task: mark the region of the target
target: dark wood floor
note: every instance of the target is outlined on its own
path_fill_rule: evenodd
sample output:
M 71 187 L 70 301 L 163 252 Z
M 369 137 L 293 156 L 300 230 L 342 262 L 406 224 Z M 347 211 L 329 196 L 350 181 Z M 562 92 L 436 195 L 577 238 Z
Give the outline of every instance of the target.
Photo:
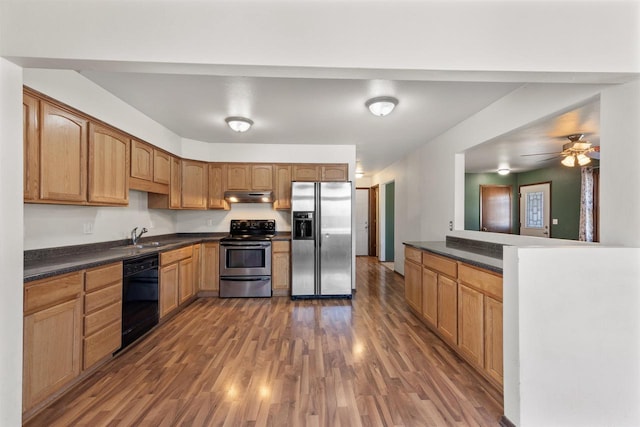
M 501 397 L 418 321 L 408 310 L 403 299 L 403 278 L 378 264 L 374 258 L 357 257 L 357 293 L 352 300 L 315 300 L 293 301 L 284 297 L 265 299 L 199 299 L 126 352 L 115 359 L 30 421 L 28 426 L 174 426 L 496 426 L 503 411 Z

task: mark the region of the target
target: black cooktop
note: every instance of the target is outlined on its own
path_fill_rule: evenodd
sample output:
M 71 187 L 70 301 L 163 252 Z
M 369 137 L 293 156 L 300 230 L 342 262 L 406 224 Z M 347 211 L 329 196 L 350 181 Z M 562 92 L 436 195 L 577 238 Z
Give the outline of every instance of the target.
M 275 234 L 275 220 L 256 220 L 252 219 L 250 220 L 242 219 L 240 220 L 231 220 L 230 225 L 230 235 L 221 240 L 228 241 L 267 241 L 273 238 Z

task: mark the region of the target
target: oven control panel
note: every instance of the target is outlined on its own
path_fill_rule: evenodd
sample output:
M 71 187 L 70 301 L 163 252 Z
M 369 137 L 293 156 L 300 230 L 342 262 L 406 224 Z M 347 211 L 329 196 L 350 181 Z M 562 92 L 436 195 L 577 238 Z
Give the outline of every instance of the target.
M 243 234 L 260 234 L 264 235 L 269 234 L 275 234 L 275 220 L 271 219 L 267 220 L 253 220 L 255 219 L 247 220 L 241 220 L 231 220 L 230 225 L 230 232 L 232 235 Z

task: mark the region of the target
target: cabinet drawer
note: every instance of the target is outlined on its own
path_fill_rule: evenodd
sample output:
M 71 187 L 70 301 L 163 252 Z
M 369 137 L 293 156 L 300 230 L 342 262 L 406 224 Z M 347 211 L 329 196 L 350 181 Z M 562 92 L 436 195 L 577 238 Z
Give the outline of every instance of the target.
M 85 314 L 89 313 L 106 306 L 122 301 L 122 283 L 120 282 L 111 286 L 89 293 L 85 295 Z
M 457 278 L 457 263 L 453 260 L 430 253 L 424 252 L 422 259 L 422 264 L 426 267 L 453 278 Z
M 193 250 L 193 246 L 189 246 L 175 250 L 170 251 L 160 254 L 160 262 L 162 266 L 173 263 L 192 256 Z
M 464 283 L 502 302 L 502 276 L 491 272 L 461 263 L 459 267 L 459 278 L 460 282 Z
M 84 350 L 83 369 L 86 369 L 105 357 L 111 354 L 121 346 L 121 322 L 115 322 L 102 329 L 96 333 L 84 339 Z
M 121 281 L 123 271 L 121 262 L 113 264 L 105 266 L 97 267 L 86 271 L 85 282 L 85 290 L 88 292 L 104 287 L 108 284 Z
M 85 316 L 84 323 L 84 335 L 87 336 L 93 334 L 107 325 L 116 321 L 121 321 L 122 313 L 122 306 L 121 302 L 116 302 Z
M 27 284 L 24 290 L 24 312 L 26 313 L 35 311 L 80 297 L 82 291 L 83 279 L 83 272 L 80 271 L 52 278 L 44 279 Z
M 273 241 L 272 244 L 272 252 L 290 252 L 290 242 L 288 241 Z
M 420 264 L 422 261 L 422 251 L 419 250 L 411 247 L 405 246 L 405 259 Z

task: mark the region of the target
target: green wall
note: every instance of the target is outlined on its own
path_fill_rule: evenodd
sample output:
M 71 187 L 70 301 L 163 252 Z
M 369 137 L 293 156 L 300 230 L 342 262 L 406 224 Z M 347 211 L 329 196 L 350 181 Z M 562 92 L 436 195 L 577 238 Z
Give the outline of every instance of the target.
M 395 182 L 386 184 L 385 189 L 385 257 L 385 261 L 394 261 L 394 246 L 395 242 L 394 238 L 395 210 L 394 212 L 395 194 Z
M 580 192 L 581 179 L 580 168 L 570 168 L 561 166 L 508 175 L 503 177 L 496 173 L 470 174 L 465 174 L 465 230 L 479 230 L 479 208 L 480 202 L 479 185 L 513 185 L 514 191 L 512 214 L 513 234 L 519 234 L 519 199 L 517 194 L 519 186 L 551 181 L 551 218 L 559 219 L 557 225 L 551 225 L 551 237 L 565 239 L 577 240 L 579 228 Z

